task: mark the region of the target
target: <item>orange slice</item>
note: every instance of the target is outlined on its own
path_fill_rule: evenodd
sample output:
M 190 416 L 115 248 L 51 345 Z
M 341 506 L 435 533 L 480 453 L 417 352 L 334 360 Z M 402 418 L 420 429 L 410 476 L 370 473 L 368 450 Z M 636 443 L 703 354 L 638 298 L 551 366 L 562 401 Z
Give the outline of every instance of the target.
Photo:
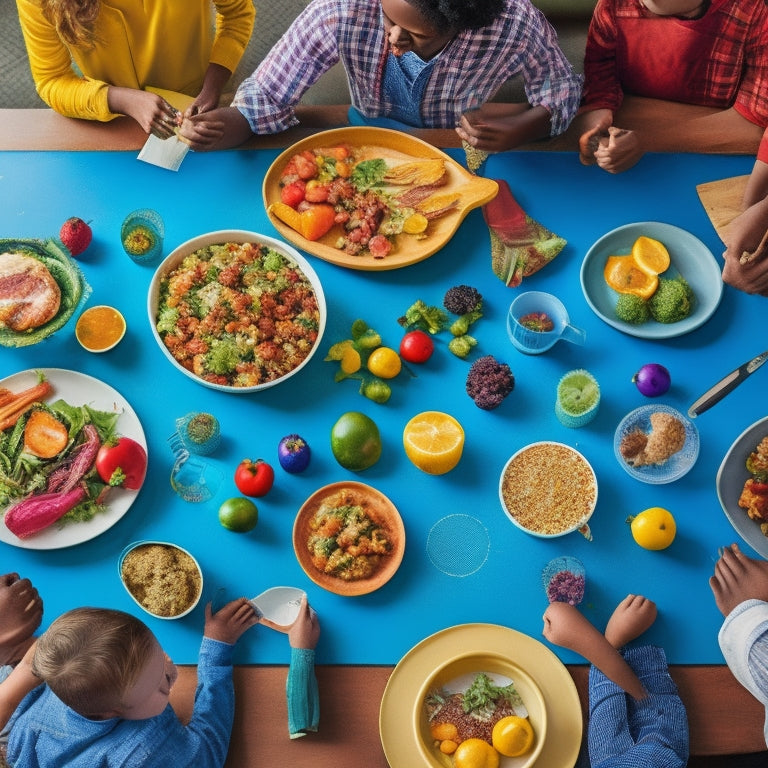
M 647 300 L 656 290 L 658 286 L 658 276 L 654 273 L 650 273 L 638 267 L 636 260 L 632 255 L 622 256 L 614 255 L 608 257 L 604 269 L 604 277 L 607 284 L 616 291 L 620 293 L 627 293 L 636 295 Z
M 631 254 L 639 268 L 647 272 L 654 274 L 660 274 L 669 268 L 671 262 L 670 255 L 664 244 L 657 240 L 646 236 L 639 236 L 633 245 Z
M 436 475 L 447 473 L 457 465 L 461 457 L 464 444 L 464 430 L 456 419 L 448 414 L 435 411 L 428 411 L 416 415 L 406 425 L 403 432 L 403 441 L 405 453 L 414 465 L 426 473 Z

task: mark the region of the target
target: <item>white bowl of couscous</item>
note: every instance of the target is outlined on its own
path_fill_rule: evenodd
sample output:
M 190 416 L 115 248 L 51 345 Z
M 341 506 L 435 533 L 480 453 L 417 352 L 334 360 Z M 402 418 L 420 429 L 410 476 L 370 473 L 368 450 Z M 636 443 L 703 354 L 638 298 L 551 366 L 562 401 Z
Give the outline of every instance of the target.
M 190 613 L 198 605 L 203 589 L 203 574 L 199 563 L 187 550 L 172 543 L 157 541 L 141 541 L 130 545 L 122 552 L 118 564 L 118 571 L 122 584 L 135 603 L 150 615 L 162 619 L 177 619 Z
M 596 475 L 591 465 L 580 452 L 565 444 L 551 441 L 542 441 L 527 445 L 512 455 L 502 471 L 499 486 L 499 494 L 502 508 L 513 524 L 530 535 L 545 538 L 562 536 L 578 530 L 590 539 L 588 523 L 596 507 L 598 490 Z

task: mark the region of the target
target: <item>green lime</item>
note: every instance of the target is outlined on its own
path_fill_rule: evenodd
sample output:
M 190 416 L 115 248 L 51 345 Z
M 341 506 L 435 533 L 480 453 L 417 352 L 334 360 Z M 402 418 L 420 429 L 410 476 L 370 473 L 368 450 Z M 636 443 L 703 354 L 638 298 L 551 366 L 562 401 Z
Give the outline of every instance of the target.
M 344 413 L 336 422 L 331 429 L 331 446 L 334 457 L 342 467 L 355 471 L 359 471 L 369 468 L 379 460 L 382 449 L 382 443 L 378 427 L 372 419 L 363 413 L 353 411 Z
M 249 499 L 242 497 L 233 497 L 223 502 L 219 509 L 218 515 L 220 524 L 229 530 L 240 533 L 248 532 L 257 526 L 258 519 L 258 510 L 254 502 Z
M 597 381 L 588 371 L 580 369 L 571 371 L 563 376 L 557 387 L 557 402 L 564 413 L 573 416 L 579 416 L 589 411 L 600 403 L 600 389 Z

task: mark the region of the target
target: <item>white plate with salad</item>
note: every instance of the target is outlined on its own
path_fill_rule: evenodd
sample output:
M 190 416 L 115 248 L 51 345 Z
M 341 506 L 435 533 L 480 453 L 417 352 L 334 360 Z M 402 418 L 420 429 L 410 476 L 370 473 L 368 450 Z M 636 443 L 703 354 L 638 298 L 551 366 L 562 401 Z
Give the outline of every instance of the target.
M 0 388 L 16 393 L 34 386 L 42 375 L 52 386 L 52 391 L 43 401 L 49 405 L 60 400 L 73 409 L 87 408 L 100 413 L 109 421 L 109 416 L 115 417 L 114 434 L 131 438 L 147 450 L 145 434 L 135 411 L 119 392 L 98 379 L 75 371 L 53 368 L 40 368 L 20 372 L 0 380 Z M 65 519 L 27 538 L 22 539 L 13 534 L 4 523 L 0 523 L 0 541 L 21 548 L 42 550 L 66 548 L 92 539 L 109 529 L 123 517 L 135 501 L 138 491 L 119 487 L 109 488 L 102 508 L 89 519 Z M 0 433 L 0 483 L 2 483 L 10 461 L 18 456 L 10 457 L 4 452 L 8 449 L 6 439 L 11 427 Z M 18 499 L 9 502 L 4 493 L 0 508 L 1 515 Z M 30 476 L 22 472 L 22 481 Z

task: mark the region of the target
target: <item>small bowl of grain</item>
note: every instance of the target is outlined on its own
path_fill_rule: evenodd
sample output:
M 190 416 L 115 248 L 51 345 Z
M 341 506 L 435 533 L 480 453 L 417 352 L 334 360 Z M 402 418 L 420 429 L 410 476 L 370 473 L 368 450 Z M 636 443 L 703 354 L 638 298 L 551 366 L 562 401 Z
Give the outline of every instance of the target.
M 590 540 L 591 534 L 588 523 L 597 503 L 598 488 L 595 472 L 584 456 L 572 447 L 558 442 L 542 441 L 527 445 L 511 456 L 501 473 L 499 492 L 502 508 L 513 524 L 527 533 L 537 537 L 550 538 L 566 535 L 577 530 Z
M 167 619 L 177 619 L 190 613 L 197 605 L 202 594 L 203 576 L 199 563 L 187 550 L 168 542 L 152 541 L 141 541 L 130 545 L 122 552 L 118 564 L 118 570 L 121 581 L 131 598 L 145 611 L 156 618 Z

